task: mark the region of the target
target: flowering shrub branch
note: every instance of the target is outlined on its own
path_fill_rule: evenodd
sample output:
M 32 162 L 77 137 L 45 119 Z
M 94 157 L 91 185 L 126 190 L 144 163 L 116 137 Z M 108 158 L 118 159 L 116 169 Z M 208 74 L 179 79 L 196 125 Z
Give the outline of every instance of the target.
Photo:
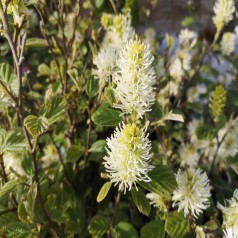
M 138 1 L 92 1 L 0 0 L 0 7 L 0 181 L 0 237 L 40 237 L 151 237 L 170 238 L 195 237 L 222 237 L 233 238 L 238 237 L 238 195 L 237 188 L 238 160 L 237 47 L 237 27 L 233 30 L 235 22 L 235 4 L 233 0 L 217 0 L 214 6 L 214 15 L 207 24 L 214 25 L 213 39 L 209 41 L 199 33 L 191 30 L 194 21 L 182 21 L 187 27 L 174 34 L 170 33 L 162 34 L 149 26 L 137 31 L 138 16 L 148 16 L 152 8 Z M 155 7 L 154 1 L 149 6 Z

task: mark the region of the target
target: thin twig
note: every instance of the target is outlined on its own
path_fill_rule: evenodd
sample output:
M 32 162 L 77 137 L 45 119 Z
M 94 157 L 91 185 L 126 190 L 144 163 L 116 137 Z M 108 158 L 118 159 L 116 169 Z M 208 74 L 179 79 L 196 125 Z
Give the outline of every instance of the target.
M 72 47 L 75 39 L 76 31 L 77 26 L 80 19 L 80 0 L 77 0 L 78 7 L 76 16 L 75 17 L 75 22 L 73 32 L 72 38 L 69 40 L 68 47 L 68 51 L 66 57 L 67 58 L 69 57 L 72 51 Z
M 219 142 L 218 134 L 216 137 L 217 143 L 217 147 L 213 157 L 212 163 L 210 167 L 208 175 L 209 174 L 211 176 L 213 168 L 215 164 L 216 159 L 218 154 L 218 152 L 220 148 L 220 147 L 224 141 L 229 132 L 233 126 L 233 123 L 237 121 L 237 120 L 236 118 L 233 122 L 231 118 L 229 126 L 226 133 L 225 133 L 220 141 Z
M 74 188 L 74 186 L 71 180 L 69 175 L 68 174 L 66 167 L 63 160 L 62 154 L 61 154 L 59 146 L 57 145 L 54 139 L 52 134 L 50 132 L 49 134 L 51 139 L 53 144 L 54 144 L 55 147 L 57 151 L 59 158 L 61 164 L 63 168 L 65 176 L 66 176 L 66 179 L 73 188 Z
M 14 95 L 10 92 L 3 82 L 0 80 L 0 87 L 5 94 L 15 103 L 16 106 L 18 104 L 17 100 Z
M 111 223 L 111 227 L 113 228 L 115 224 L 117 214 L 120 201 L 121 197 L 121 192 L 122 194 L 121 190 L 118 190 L 118 192 L 115 202 L 115 208 L 113 214 L 112 220 Z
M 3 182 L 6 183 L 8 181 L 7 176 L 5 169 L 3 158 L 3 156 L 1 153 L 0 158 L 0 163 L 2 174 Z
M 40 11 L 36 5 L 34 5 L 41 19 L 40 24 L 41 33 L 42 33 L 44 37 L 47 42 L 49 49 L 50 52 L 56 65 L 59 75 L 61 84 L 62 86 L 62 92 L 64 91 L 64 87 L 63 80 L 60 69 L 60 66 L 58 60 L 56 58 L 54 53 L 53 52 L 53 47 L 52 47 L 49 39 L 47 34 L 46 33 L 45 27 L 45 23 L 42 15 Z

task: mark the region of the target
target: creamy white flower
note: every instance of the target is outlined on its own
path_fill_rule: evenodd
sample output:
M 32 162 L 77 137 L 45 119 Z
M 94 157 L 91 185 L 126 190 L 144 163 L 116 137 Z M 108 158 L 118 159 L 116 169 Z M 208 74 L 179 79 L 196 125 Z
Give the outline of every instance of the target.
M 222 211 L 223 215 L 223 224 L 228 228 L 233 227 L 236 229 L 238 229 L 238 190 L 237 188 L 234 192 L 233 197 L 229 199 L 228 198 L 225 202 L 227 206 L 224 206 L 219 203 L 217 205 L 218 208 Z
M 172 78 L 173 78 L 179 83 L 184 75 L 184 71 L 186 70 L 187 71 L 191 69 L 191 54 L 186 50 L 180 50 L 180 51 L 178 54 L 177 58 L 174 59 L 171 64 L 169 68 L 169 72 Z
M 234 227 L 231 227 L 224 230 L 224 236 L 222 237 L 227 238 L 238 238 L 238 229 Z
M 196 234 L 196 238 L 205 238 L 209 236 L 206 236 L 205 232 L 204 232 L 202 227 L 198 226 L 196 226 L 196 232 L 195 230 Z
M 199 119 L 192 119 L 192 121 L 190 121 L 187 128 L 188 130 L 188 134 L 190 138 L 190 141 L 194 143 L 197 143 L 198 139 L 196 133 L 197 128 L 204 123 L 203 122 L 203 121 Z
M 157 96 L 157 100 L 158 102 L 162 107 L 164 110 L 170 103 L 170 95 L 168 90 L 163 90 L 165 89 L 161 90 L 159 94 Z
M 118 71 L 116 72 L 115 81 L 116 84 L 115 93 L 118 103 L 113 106 L 120 109 L 124 112 L 122 113 L 131 114 L 135 114 L 139 119 L 143 116 L 145 112 L 150 110 L 150 106 L 154 103 L 155 99 L 154 84 L 155 86 L 156 80 L 155 71 L 153 65 L 154 57 L 152 56 L 148 46 L 141 42 L 141 41 L 137 39 L 135 40 L 130 40 L 125 47 L 120 53 L 118 61 L 117 60 Z
M 192 57 L 190 51 L 186 50 L 180 50 L 179 54 L 179 58 L 181 59 L 183 69 L 187 71 L 191 69 L 191 61 Z
M 20 155 L 21 154 L 15 153 L 7 152 L 3 154 L 3 160 L 5 168 L 6 173 L 9 179 L 13 179 L 17 178 L 17 175 L 22 176 L 25 174 L 23 169 L 22 166 L 22 159 Z
M 204 210 L 210 206 L 209 197 L 210 199 L 211 194 L 210 192 L 211 188 L 209 184 L 209 180 L 206 173 L 203 173 L 201 169 L 193 170 L 195 169 L 190 169 L 183 171 L 179 169 L 176 175 L 176 180 L 178 185 L 177 189 L 173 193 L 172 199 L 173 201 L 173 207 L 178 206 L 178 211 L 183 210 L 186 217 L 190 212 L 196 219 L 200 213 Z
M 219 140 L 221 141 L 226 132 L 227 134 L 223 142 L 220 147 L 220 152 L 223 157 L 234 156 L 238 151 L 238 139 L 237 141 L 238 134 L 238 130 L 237 126 L 232 128 L 228 133 L 227 124 L 224 129 L 223 127 L 218 133 Z
M 178 58 L 176 58 L 171 64 L 169 68 L 169 72 L 172 78 L 176 79 L 180 81 L 183 75 L 183 66 L 181 60 Z
M 233 33 L 228 32 L 224 34 L 223 34 L 221 42 L 221 50 L 224 55 L 228 55 L 229 56 L 235 49 L 235 34 Z
M 97 78 L 104 81 L 108 81 L 113 74 L 115 69 L 117 56 L 118 56 L 117 51 L 115 48 L 109 46 L 105 46 L 101 48 L 97 55 L 94 55 L 93 60 L 93 64 L 98 68 L 92 71 L 96 78 Z
M 182 46 L 192 48 L 196 44 L 197 40 L 197 33 L 186 28 L 187 29 L 182 29 L 179 35 L 179 39 L 180 43 Z
M 132 39 L 134 36 L 134 30 L 131 25 L 131 16 L 129 12 L 124 12 L 123 14 L 113 15 L 114 14 L 109 14 L 107 13 L 102 15 L 101 20 L 101 22 L 104 27 L 106 31 L 103 42 L 103 46 L 110 46 L 115 48 L 119 50 L 126 44 L 128 40 Z
M 151 153 L 150 155 L 151 143 L 148 138 L 148 134 L 146 135 L 144 130 L 140 129 L 134 124 L 122 124 L 117 127 L 114 133 L 111 137 L 107 139 L 107 151 L 108 155 L 104 157 L 105 162 L 103 162 L 104 165 L 108 174 L 108 176 L 115 185 L 119 184 L 119 190 L 124 190 L 124 192 L 131 189 L 134 184 L 135 186 L 137 181 L 141 181 L 150 182 L 151 180 L 147 174 L 151 169 L 152 171 L 153 166 L 149 165 L 152 155 Z
M 156 193 L 153 192 L 151 193 L 146 194 L 146 197 L 150 200 L 150 204 L 154 206 L 155 207 L 159 208 L 159 210 L 166 212 L 167 212 L 168 208 L 168 206 L 166 204 L 167 201 L 166 198 L 165 198 L 160 195 Z
M 189 167 L 193 167 L 197 166 L 198 162 L 200 156 L 197 150 L 193 145 L 194 144 L 182 144 L 179 149 L 180 163 L 181 166 L 183 167 L 187 166 Z
M 235 5 L 233 0 L 217 0 L 215 4 L 213 9 L 215 14 L 214 18 L 213 16 L 213 21 L 218 31 L 221 31 L 223 27 L 233 19 L 233 14 L 235 11 Z
M 213 141 L 214 146 L 211 148 L 210 153 L 209 160 L 212 161 L 214 157 L 214 154 L 217 153 L 217 156 L 216 163 L 220 163 L 220 165 L 227 167 L 226 160 L 228 156 L 235 156 L 235 155 L 238 151 L 238 139 L 237 141 L 238 133 L 238 127 L 236 119 L 233 123 L 233 127 L 231 128 L 230 129 L 230 124 L 228 123 L 221 129 L 220 129 L 218 133 L 218 138 L 220 142 L 222 140 L 223 140 L 222 144 L 220 146 L 218 152 L 216 152 L 217 145 L 217 141 L 215 138 Z M 224 140 L 223 139 L 224 135 L 225 136 Z
M 205 94 L 207 91 L 207 87 L 203 84 L 199 84 L 201 85 L 197 85 L 194 87 L 190 87 L 187 92 L 187 96 L 188 102 L 201 101 L 199 97 L 201 94 Z
M 230 87 L 232 83 L 233 80 L 235 80 L 235 75 L 237 75 L 237 70 L 231 62 L 223 57 L 220 53 L 220 55 L 211 54 L 210 52 L 205 58 L 205 63 L 211 66 L 211 68 L 216 70 L 217 74 L 215 75 L 208 72 L 203 72 L 201 73 L 202 77 L 203 77 L 211 81 L 216 83 L 220 83 L 226 86 L 226 87 Z
M 178 57 L 173 60 L 169 67 L 169 73 L 172 78 L 168 83 L 164 89 L 165 91 L 169 92 L 170 95 L 174 95 L 175 96 L 178 94 L 180 86 L 181 86 L 183 75 L 184 77 L 185 70 L 189 70 L 190 69 L 191 59 L 190 55 L 184 51 L 180 51 Z

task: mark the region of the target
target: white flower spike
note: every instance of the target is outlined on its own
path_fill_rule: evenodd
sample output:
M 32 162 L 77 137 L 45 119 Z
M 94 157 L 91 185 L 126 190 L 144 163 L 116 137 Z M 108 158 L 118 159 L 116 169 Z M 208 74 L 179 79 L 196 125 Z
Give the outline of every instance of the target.
M 152 155 L 151 153 L 150 155 L 151 143 L 148 138 L 148 134 L 146 135 L 144 130 L 140 129 L 134 124 L 122 124 L 117 127 L 112 137 L 107 139 L 107 150 L 108 156 L 104 157 L 105 162 L 103 162 L 104 165 L 108 174 L 108 176 L 115 185 L 119 184 L 119 190 L 124 190 L 124 194 L 126 190 L 130 190 L 134 184 L 136 188 L 136 182 L 141 181 L 150 182 L 151 180 L 146 173 L 153 169 L 153 166 L 149 165 Z
M 213 21 L 218 31 L 220 32 L 226 24 L 230 22 L 233 18 L 233 14 L 235 11 L 235 5 L 233 0 L 217 0 L 214 6 L 214 10 L 215 16 L 213 17 Z
M 227 228 L 234 227 L 238 230 L 238 190 L 237 188 L 234 192 L 233 196 L 231 199 L 227 199 L 226 201 L 228 205 L 229 206 L 224 206 L 219 203 L 218 203 L 217 207 L 222 211 L 224 219 L 223 223 Z
M 98 68 L 92 71 L 96 78 L 97 78 L 100 80 L 107 82 L 114 73 L 115 68 L 116 64 L 116 59 L 118 55 L 117 52 L 118 51 L 114 48 L 109 46 L 105 46 L 101 48 L 97 55 L 94 55 L 93 60 L 93 64 Z
M 125 47 L 121 52 L 118 60 L 117 65 L 119 69 L 116 74 L 115 79 L 116 86 L 115 91 L 118 103 L 113 106 L 120 109 L 124 112 L 122 113 L 131 114 L 135 114 L 137 118 L 141 118 L 145 113 L 145 112 L 150 110 L 150 106 L 154 103 L 155 99 L 155 95 L 154 88 L 156 82 L 156 78 L 155 71 L 153 65 L 154 58 L 151 53 L 148 46 L 141 42 L 141 41 L 137 39 L 135 40 L 130 40 Z
M 227 238 L 238 238 L 238 230 L 234 227 L 229 227 L 231 228 L 226 228 L 228 229 L 224 230 L 224 236 L 222 237 Z
M 200 155 L 199 154 L 196 147 L 192 144 L 182 144 L 179 149 L 179 151 L 180 163 L 181 167 L 187 167 L 185 166 L 192 167 L 196 167 L 198 163 Z
M 173 201 L 173 207 L 178 206 L 178 211 L 183 210 L 186 217 L 190 212 L 196 219 L 200 213 L 204 210 L 210 206 L 209 197 L 210 199 L 211 194 L 210 192 L 211 188 L 209 184 L 209 180 L 206 173 L 203 173 L 201 169 L 193 170 L 195 169 L 190 169 L 183 171 L 179 169 L 176 175 L 176 180 L 178 184 L 177 189 L 173 193 L 172 199 Z
M 151 200 L 150 201 L 150 204 L 162 211 L 167 212 L 168 210 L 168 208 L 166 204 L 167 201 L 165 197 L 163 197 L 160 195 L 156 193 L 153 192 L 151 193 L 146 194 L 147 199 Z
M 235 34 L 230 32 L 225 33 L 222 37 L 221 44 L 221 50 L 223 54 L 229 56 L 235 49 Z

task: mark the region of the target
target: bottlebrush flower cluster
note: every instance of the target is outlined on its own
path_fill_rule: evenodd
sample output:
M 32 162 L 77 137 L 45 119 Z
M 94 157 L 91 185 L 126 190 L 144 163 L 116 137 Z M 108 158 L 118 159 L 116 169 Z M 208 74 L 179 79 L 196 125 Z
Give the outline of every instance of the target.
M 145 130 L 140 129 L 134 124 L 123 124 L 116 128 L 114 133 L 111 138 L 107 138 L 107 148 L 108 156 L 104 157 L 105 162 L 103 163 L 110 179 L 115 185 L 119 184 L 119 190 L 124 190 L 124 192 L 131 189 L 134 184 L 135 186 L 137 181 L 143 181 L 147 182 L 151 181 L 147 174 L 153 167 L 149 163 L 151 159 L 152 154 L 150 152 L 151 147 L 151 143 L 148 138 L 148 133 L 146 136 Z

